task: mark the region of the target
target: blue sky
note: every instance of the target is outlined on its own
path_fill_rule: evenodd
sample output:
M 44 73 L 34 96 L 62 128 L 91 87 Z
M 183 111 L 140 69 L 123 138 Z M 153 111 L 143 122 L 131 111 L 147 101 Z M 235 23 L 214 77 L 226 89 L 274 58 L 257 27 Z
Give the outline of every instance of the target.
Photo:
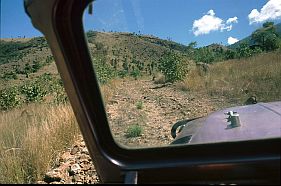
M 280 24 L 281 20 L 281 0 L 188 0 L 97 0 L 94 4 L 94 15 L 89 15 L 85 12 L 83 19 L 85 30 L 112 31 L 132 32 L 144 34 L 150 34 L 164 39 L 168 38 L 172 40 L 186 45 L 194 40 L 200 46 L 208 45 L 214 43 L 221 43 L 227 46 L 228 42 L 234 42 L 250 35 L 253 31 L 261 26 L 263 22 L 270 20 Z M 24 12 L 23 7 L 23 0 L 1 0 L 1 31 L 0 38 L 43 36 L 40 32 L 33 28 L 30 20 Z

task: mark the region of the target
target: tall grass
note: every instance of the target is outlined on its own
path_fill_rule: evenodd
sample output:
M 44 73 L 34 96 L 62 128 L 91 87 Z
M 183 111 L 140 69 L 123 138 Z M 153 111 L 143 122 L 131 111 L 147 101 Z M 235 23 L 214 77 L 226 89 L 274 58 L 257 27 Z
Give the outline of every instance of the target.
M 42 176 L 51 168 L 58 154 L 66 148 L 72 145 L 77 136 L 81 134 L 73 112 L 71 106 L 68 104 L 54 105 L 42 102 L 42 103 L 24 105 L 20 108 L 16 108 L 6 111 L 0 111 L 0 183 L 33 183 L 38 180 L 42 180 Z M 105 105 L 110 101 L 118 85 L 120 85 L 121 81 L 116 79 L 112 79 L 106 84 L 100 86 Z
M 107 105 L 111 100 L 114 94 L 117 89 L 117 87 L 121 85 L 122 81 L 122 79 L 116 78 L 114 79 L 109 80 L 107 84 L 100 85 L 100 89 L 102 96 L 104 104 Z
M 0 183 L 32 183 L 37 180 L 41 179 L 44 173 L 52 166 L 57 154 L 66 147 L 68 147 L 73 143 L 76 136 L 80 134 L 79 128 L 71 108 L 69 105 L 60 105 L 58 106 L 42 104 L 35 104 L 33 105 L 28 105 L 20 109 L 15 109 L 0 113 Z
M 190 90 L 197 91 L 205 91 L 211 96 L 224 96 L 230 99 L 234 99 L 237 103 L 241 103 L 247 99 L 251 95 L 256 95 L 259 101 L 266 101 L 264 102 L 272 101 L 281 100 L 281 51 L 277 51 L 258 55 L 245 59 L 235 60 L 231 60 L 214 64 L 210 66 L 210 70 L 208 74 L 204 76 L 200 76 L 198 69 L 194 69 L 189 75 L 186 80 L 186 85 Z

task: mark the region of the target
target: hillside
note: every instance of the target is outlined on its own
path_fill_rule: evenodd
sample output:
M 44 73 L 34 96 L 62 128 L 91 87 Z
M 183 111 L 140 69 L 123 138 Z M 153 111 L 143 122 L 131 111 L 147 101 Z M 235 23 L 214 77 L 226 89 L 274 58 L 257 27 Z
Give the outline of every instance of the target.
M 181 55 L 187 62 L 188 60 L 184 53 L 186 46 L 173 42 L 174 41 L 163 40 L 153 36 L 145 35 L 138 35 L 130 33 L 99 32 L 91 31 L 86 33 L 88 40 L 88 44 L 94 64 L 100 64 L 104 65 L 108 68 L 118 72 L 123 70 L 126 68 L 130 72 L 136 69 L 140 70 L 144 74 L 152 75 L 156 71 L 159 60 L 163 53 L 169 50 L 172 50 Z M 3 74 L 0 78 L 0 84 L 4 85 L 11 84 L 15 84 L 19 81 L 29 80 L 45 73 L 57 75 L 56 67 L 53 62 L 53 58 L 47 43 L 43 37 L 36 37 L 38 38 L 22 39 L 2 39 L 0 43 L 0 74 Z M 98 69 L 102 65 L 97 65 Z
M 94 58 L 101 58 L 106 57 L 105 61 L 109 62 L 111 66 L 118 70 L 122 70 L 125 63 L 128 63 L 129 71 L 137 68 L 142 71 L 151 74 L 156 69 L 158 62 L 160 58 L 164 52 L 169 50 L 173 50 L 183 56 L 187 59 L 184 53 L 186 46 L 173 42 L 174 41 L 163 40 L 153 36 L 147 35 L 138 35 L 131 33 L 127 33 L 101 32 L 94 32 L 92 31 L 87 33 L 90 51 L 91 51 Z
M 241 43 L 245 43 L 250 44 L 251 42 L 251 36 L 248 36 L 244 38 L 233 44 L 228 46 L 228 48 L 233 49 L 237 48 Z M 276 31 L 279 35 L 280 38 L 281 36 L 281 23 L 275 25 Z
M 141 60 L 147 63 L 158 59 L 159 54 L 169 49 L 174 50 L 178 52 L 183 52 L 186 50 L 186 46 L 177 43 L 172 41 L 165 40 L 149 35 L 138 35 L 130 33 L 97 32 L 91 31 L 86 33 L 88 39 L 90 51 L 96 52 L 96 51 L 105 53 L 110 61 L 113 59 L 117 59 L 117 61 L 123 61 L 126 57 L 128 61 L 134 60 Z M 24 61 L 29 61 L 32 59 L 27 59 L 31 53 L 37 60 L 41 60 L 51 54 L 50 53 L 46 40 L 42 37 L 36 37 L 38 38 L 33 38 L 19 39 L 21 38 L 13 39 L 1 39 L 0 48 L 0 64 L 11 63 L 19 60 Z

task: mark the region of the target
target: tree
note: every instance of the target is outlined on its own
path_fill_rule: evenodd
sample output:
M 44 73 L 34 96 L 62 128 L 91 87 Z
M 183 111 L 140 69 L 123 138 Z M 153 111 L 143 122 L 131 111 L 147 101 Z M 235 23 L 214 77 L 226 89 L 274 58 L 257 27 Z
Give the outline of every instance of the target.
M 129 70 L 129 65 L 127 59 L 126 57 L 122 65 L 123 69 L 128 72 Z
M 160 64 L 159 69 L 165 76 L 167 82 L 172 82 L 172 83 L 179 80 L 183 80 L 187 73 L 187 65 L 185 65 L 182 59 L 179 55 L 174 52 L 170 51 L 166 52 L 165 52 L 163 56 L 160 60 Z
M 194 42 L 190 42 L 187 47 L 189 48 L 187 49 L 193 49 L 197 46 L 197 42 L 195 40 Z
M 225 53 L 225 59 L 229 60 L 227 59 L 233 59 L 237 57 L 237 52 L 234 50 L 227 50 Z
M 276 29 L 273 22 L 267 22 L 263 24 L 263 28 L 261 28 L 255 31 L 251 36 L 252 40 L 257 44 L 260 45 L 261 49 L 264 51 L 271 51 L 276 49 L 280 47 L 280 44 L 281 40 L 279 36 L 278 38 L 278 32 L 277 34 Z
M 263 28 L 272 27 L 274 26 L 274 22 L 267 22 L 263 23 Z
M 249 46 L 250 45 L 245 42 L 244 42 L 242 43 L 241 43 L 237 49 L 237 53 L 239 57 L 239 58 L 244 57 L 250 57 L 252 55 L 252 51 Z
M 211 63 L 215 61 L 215 53 L 212 51 L 207 47 L 204 47 L 197 49 L 195 55 L 195 60 L 196 62 Z

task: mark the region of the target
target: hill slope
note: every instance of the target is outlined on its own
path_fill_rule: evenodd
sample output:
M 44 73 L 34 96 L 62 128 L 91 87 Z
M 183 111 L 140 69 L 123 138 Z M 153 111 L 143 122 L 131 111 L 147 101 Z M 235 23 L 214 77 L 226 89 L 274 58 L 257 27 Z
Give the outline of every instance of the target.
M 249 36 L 245 37 L 246 38 L 240 40 L 237 42 L 233 44 L 228 46 L 228 48 L 234 49 L 238 47 L 240 44 L 245 42 L 249 44 L 250 44 L 251 36 Z M 281 38 L 281 23 L 275 25 L 276 31 L 279 35 Z
M 86 34 L 88 39 L 88 45 L 94 61 L 98 59 L 109 65 L 117 70 L 122 70 L 125 62 L 128 65 L 129 69 L 139 68 L 140 70 L 150 74 L 154 71 L 160 58 L 165 51 L 173 50 L 184 57 L 187 61 L 187 58 L 184 53 L 186 46 L 173 42 L 174 41 L 163 40 L 153 36 L 145 35 L 139 35 L 128 33 L 112 33 L 90 31 Z M 44 67 L 45 67 L 44 71 L 50 73 L 57 73 L 54 67 L 48 65 L 52 63 L 53 58 L 47 43 L 43 37 L 36 37 L 38 38 L 24 39 L 1 39 L 0 48 L 0 74 L 4 74 L 4 76 L 10 76 L 14 73 L 16 73 L 22 81 L 28 74 L 34 76 L 36 71 Z M 32 70 L 32 66 L 37 65 L 39 69 Z

